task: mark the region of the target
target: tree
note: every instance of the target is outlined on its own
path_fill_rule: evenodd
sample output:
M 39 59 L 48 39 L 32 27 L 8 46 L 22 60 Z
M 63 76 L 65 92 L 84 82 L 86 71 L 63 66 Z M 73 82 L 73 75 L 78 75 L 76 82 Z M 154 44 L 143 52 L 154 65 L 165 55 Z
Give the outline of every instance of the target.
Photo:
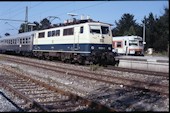
M 33 30 L 40 30 L 40 24 L 37 22 L 35 21 L 33 22 L 36 26 L 33 27 Z
M 150 13 L 148 17 L 148 18 L 145 16 L 143 21 L 141 22 L 145 23 L 146 29 L 146 33 L 145 31 L 146 35 L 146 43 L 145 47 L 148 48 L 153 48 L 153 45 L 155 42 L 156 37 L 158 33 L 156 31 L 156 20 L 154 16 L 153 17 L 153 13 Z
M 23 33 L 25 30 L 25 23 L 22 23 L 20 26 L 20 28 L 18 32 L 19 33 Z
M 33 26 L 33 31 L 36 30 L 41 30 L 46 29 L 51 27 L 51 22 L 46 18 L 45 18 L 39 23 L 35 21 L 33 23 L 37 26 Z M 20 26 L 20 28 L 18 32 L 19 33 L 27 32 L 31 31 L 31 26 L 26 25 L 27 31 L 25 31 L 25 23 L 22 23 Z
M 169 10 L 170 9 L 166 8 L 163 10 L 165 11 L 163 15 L 161 16 L 160 17 L 157 21 L 157 28 L 158 36 L 154 44 L 153 45 L 154 49 L 157 51 L 168 51 L 169 37 Z
M 139 26 L 136 22 L 136 20 L 134 20 L 134 15 L 133 15 L 126 13 L 125 13 L 118 22 L 116 20 L 115 22 L 116 26 L 112 31 L 113 35 L 115 36 L 130 35 L 137 35 L 137 34 L 139 30 L 136 30 L 140 27 Z
M 143 21 L 141 22 L 145 23 L 146 29 L 146 46 L 145 44 L 146 49 L 148 48 L 152 48 L 156 51 L 159 52 L 163 51 L 167 51 L 168 50 L 169 36 L 169 9 L 167 8 L 165 8 L 165 13 L 161 16 L 158 18 L 151 13 L 150 13 L 148 17 L 145 16 Z
M 40 24 L 40 29 L 46 29 L 51 27 L 51 22 L 46 18 L 45 18 L 40 22 L 41 26 Z
M 10 33 L 5 33 L 5 36 L 10 36 Z

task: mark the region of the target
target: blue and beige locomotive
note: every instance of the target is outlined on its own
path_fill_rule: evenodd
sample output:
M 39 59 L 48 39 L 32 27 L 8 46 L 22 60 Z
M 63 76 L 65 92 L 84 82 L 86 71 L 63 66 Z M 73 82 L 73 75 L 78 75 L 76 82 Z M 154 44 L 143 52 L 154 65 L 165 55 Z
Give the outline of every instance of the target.
M 35 56 L 39 58 L 46 59 L 54 59 L 52 58 L 58 59 L 65 62 L 75 62 L 84 64 L 85 63 L 95 63 L 106 64 L 110 63 L 111 64 L 115 64 L 115 60 L 114 56 L 112 52 L 112 37 L 111 26 L 110 24 L 97 21 L 93 21 L 92 19 L 88 19 L 80 20 L 73 19 L 72 21 L 68 20 L 64 23 L 60 24 L 56 27 L 43 30 L 34 31 L 23 33 L 18 34 L 14 36 L 8 36 L 0 38 L 0 52 L 12 52 L 28 56 Z

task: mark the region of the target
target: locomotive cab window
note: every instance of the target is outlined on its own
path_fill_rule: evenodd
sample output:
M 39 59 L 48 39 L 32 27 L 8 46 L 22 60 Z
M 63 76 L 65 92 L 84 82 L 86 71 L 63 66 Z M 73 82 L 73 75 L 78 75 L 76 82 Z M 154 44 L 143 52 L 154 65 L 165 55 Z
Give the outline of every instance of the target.
M 102 34 L 109 34 L 109 27 L 103 26 L 101 26 Z
M 92 33 L 100 34 L 100 26 L 90 26 L 90 33 L 91 33 L 94 34 Z

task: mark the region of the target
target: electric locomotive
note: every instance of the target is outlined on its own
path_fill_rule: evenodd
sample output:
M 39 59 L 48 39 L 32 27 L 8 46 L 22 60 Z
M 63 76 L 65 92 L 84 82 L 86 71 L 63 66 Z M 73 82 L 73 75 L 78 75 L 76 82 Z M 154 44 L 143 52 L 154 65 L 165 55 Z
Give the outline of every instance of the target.
M 11 36 L 6 39 L 5 37 L 0 39 L 1 46 L 0 47 L 0 51 L 9 51 L 8 47 L 14 49 L 10 49 L 10 51 L 26 55 L 31 55 L 39 58 L 46 59 L 51 59 L 55 58 L 65 62 L 78 63 L 85 64 L 83 63 L 104 64 L 113 64 L 113 66 L 116 62 L 114 56 L 112 52 L 112 37 L 111 26 L 110 24 L 92 20 L 93 19 L 81 19 L 83 20 L 72 19 L 59 24 L 53 28 L 35 31 L 27 33 L 22 33 L 12 37 Z M 24 44 L 28 46 L 28 50 L 25 49 L 27 48 Z M 14 44 L 16 48 L 13 48 Z

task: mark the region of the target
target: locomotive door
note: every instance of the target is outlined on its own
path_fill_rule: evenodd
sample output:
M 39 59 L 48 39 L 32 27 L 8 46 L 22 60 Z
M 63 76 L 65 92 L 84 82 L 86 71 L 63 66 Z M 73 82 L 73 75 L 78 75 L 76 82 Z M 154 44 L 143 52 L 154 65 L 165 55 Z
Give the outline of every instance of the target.
M 75 51 L 80 49 L 79 44 L 79 39 L 80 31 L 80 27 L 74 27 L 74 36 L 73 49 Z

